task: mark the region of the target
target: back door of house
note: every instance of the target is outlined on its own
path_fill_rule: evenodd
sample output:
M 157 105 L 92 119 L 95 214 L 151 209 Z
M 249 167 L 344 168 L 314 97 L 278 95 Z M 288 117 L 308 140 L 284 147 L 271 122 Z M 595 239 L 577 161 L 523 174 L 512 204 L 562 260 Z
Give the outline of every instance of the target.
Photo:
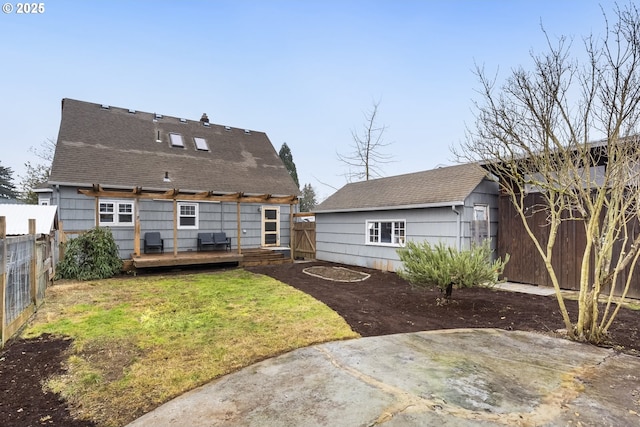
M 280 246 L 280 209 L 278 206 L 274 207 L 270 206 L 262 206 L 262 246 Z

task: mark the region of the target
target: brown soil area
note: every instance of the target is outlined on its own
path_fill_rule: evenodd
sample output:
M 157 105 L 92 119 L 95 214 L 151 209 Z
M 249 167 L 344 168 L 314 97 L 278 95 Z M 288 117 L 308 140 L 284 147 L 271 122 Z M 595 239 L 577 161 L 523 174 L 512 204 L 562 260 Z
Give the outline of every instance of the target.
M 452 328 L 494 328 L 531 331 L 554 334 L 564 326 L 554 297 L 546 297 L 484 288 L 454 289 L 452 303 L 441 305 L 443 295 L 438 289 L 416 289 L 393 273 L 319 262 L 253 267 L 248 269 L 253 272 L 268 275 L 310 294 L 336 311 L 362 336 L 369 336 Z M 78 427 L 95 425 L 92 423 L 73 419 L 63 401 L 56 394 L 43 392 L 42 383 L 48 376 L 61 371 L 66 349 L 71 345 L 69 340 L 43 336 L 32 340 L 19 339 L 9 344 L 0 353 L 0 420 L 0 424 L 7 427 L 52 426 Z M 640 312 L 623 309 L 610 331 L 610 341 L 607 345 L 630 354 L 640 355 Z M 576 306 L 575 301 L 567 301 L 570 314 L 575 318 Z M 336 279 L 345 281 L 326 280 L 318 276 L 333 273 Z M 310 267 L 313 275 L 305 274 L 303 270 Z M 349 271 L 332 267 L 348 267 Z M 362 272 L 370 275 L 366 280 Z

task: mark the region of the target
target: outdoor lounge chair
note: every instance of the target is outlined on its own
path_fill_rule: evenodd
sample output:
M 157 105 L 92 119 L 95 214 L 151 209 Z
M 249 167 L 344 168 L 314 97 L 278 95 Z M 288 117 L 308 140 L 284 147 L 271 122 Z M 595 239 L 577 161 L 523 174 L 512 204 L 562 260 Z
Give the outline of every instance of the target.
M 154 250 L 159 250 L 162 254 L 164 251 L 164 242 L 161 236 L 160 232 L 146 232 L 144 236 L 144 253 L 146 254 L 149 249 Z
M 197 241 L 198 251 L 209 249 L 218 249 L 231 250 L 231 243 L 230 238 L 227 238 L 225 232 L 215 232 L 211 233 L 198 233 Z

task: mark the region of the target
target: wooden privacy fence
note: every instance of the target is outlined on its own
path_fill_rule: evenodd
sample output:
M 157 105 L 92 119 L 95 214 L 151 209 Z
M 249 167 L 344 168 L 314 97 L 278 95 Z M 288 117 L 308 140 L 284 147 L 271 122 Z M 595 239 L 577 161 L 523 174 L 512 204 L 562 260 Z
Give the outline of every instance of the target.
M 0 348 L 27 322 L 30 317 L 44 301 L 46 288 L 48 283 L 52 265 L 47 241 L 37 241 L 35 220 L 29 219 L 29 235 L 10 237 L 6 237 L 6 217 L 0 217 L 0 301 L 1 327 Z
M 498 256 L 503 257 L 508 253 L 511 257 L 504 270 L 504 277 L 510 281 L 545 286 L 553 286 L 545 265 L 534 244 L 528 235 L 520 218 L 510 200 L 507 196 L 500 196 L 499 205 Z M 583 224 L 577 221 L 563 221 L 559 228 L 552 256 L 552 261 L 561 289 L 570 290 L 579 290 L 579 284 L 581 273 L 581 264 L 586 245 L 586 236 Z M 536 211 L 533 207 L 541 205 L 545 202 L 538 193 L 533 193 L 526 196 L 527 205 L 532 207 L 532 213 L 529 219 L 532 229 L 543 246 L 547 244 L 548 236 L 547 218 L 545 211 Z M 640 298 L 640 265 L 633 274 L 630 288 L 627 297 Z M 630 272 L 629 267 L 619 275 L 618 280 L 615 284 L 614 295 L 621 296 L 623 292 L 623 286 Z M 640 225 L 635 223 L 629 225 L 629 232 L 634 239 L 640 231 Z M 617 257 L 622 249 L 620 244 L 614 246 L 614 257 Z M 594 268 L 590 265 L 590 274 L 592 277 Z M 602 291 L 609 292 L 610 286 Z
M 293 215 L 294 220 L 293 225 L 292 242 L 291 246 L 292 250 L 292 259 L 298 259 L 304 258 L 307 259 L 311 259 L 315 258 L 316 250 L 316 232 L 315 215 L 312 213 L 298 213 Z

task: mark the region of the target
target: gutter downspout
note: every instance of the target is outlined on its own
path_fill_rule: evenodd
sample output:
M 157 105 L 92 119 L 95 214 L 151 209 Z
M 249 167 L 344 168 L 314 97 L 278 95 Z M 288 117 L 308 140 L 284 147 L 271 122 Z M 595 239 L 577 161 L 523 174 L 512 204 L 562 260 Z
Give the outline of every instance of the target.
M 458 252 L 461 251 L 461 230 L 460 232 L 461 226 L 461 215 L 459 211 L 457 210 L 455 205 L 451 206 L 453 212 L 457 215 L 457 223 L 456 240 L 457 248 Z
M 51 203 L 55 203 L 57 210 L 56 209 L 59 224 L 62 223 L 62 231 L 58 225 L 58 230 L 56 230 L 54 242 L 55 248 L 53 252 L 54 274 L 58 262 L 63 258 L 63 254 L 60 248 L 60 244 L 65 241 L 64 237 L 62 234 L 64 231 L 64 222 L 61 217 L 60 206 L 61 197 L 60 192 L 60 184 L 54 184 L 52 190 L 53 190 L 52 199 Z
M 57 205 L 59 209 L 60 203 L 60 197 L 61 199 L 60 192 L 60 187 L 57 183 L 55 186 L 54 184 L 55 199 L 56 207 Z

